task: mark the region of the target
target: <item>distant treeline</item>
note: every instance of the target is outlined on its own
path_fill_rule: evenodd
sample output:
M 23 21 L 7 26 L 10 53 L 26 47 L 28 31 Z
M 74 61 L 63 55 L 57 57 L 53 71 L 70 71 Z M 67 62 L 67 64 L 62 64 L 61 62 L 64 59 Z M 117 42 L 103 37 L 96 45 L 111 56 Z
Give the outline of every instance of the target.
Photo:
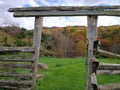
M 41 42 L 41 51 L 40 55 L 44 56 L 48 56 L 65 57 L 72 57 L 85 56 L 86 40 L 86 30 L 87 30 L 86 26 L 68 26 L 64 27 L 50 27 L 52 28 L 47 27 L 43 27 L 42 37 Z M 0 46 L 17 46 L 21 47 L 24 46 L 32 46 L 32 44 L 33 30 L 28 30 L 24 28 L 22 28 L 15 26 L 6 26 L 4 27 L 0 27 Z M 115 25 L 113 26 L 102 26 L 98 27 L 98 38 L 96 39 L 100 40 L 101 44 L 100 48 L 105 50 L 110 51 L 115 53 L 120 54 L 120 25 Z

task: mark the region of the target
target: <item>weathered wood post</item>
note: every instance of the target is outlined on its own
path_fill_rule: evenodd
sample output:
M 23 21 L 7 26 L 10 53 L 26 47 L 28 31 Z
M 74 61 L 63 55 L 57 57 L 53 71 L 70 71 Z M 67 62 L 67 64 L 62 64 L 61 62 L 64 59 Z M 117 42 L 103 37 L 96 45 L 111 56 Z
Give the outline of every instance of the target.
M 43 18 L 41 17 L 35 17 L 35 21 L 34 30 L 33 43 L 33 47 L 35 48 L 35 52 L 33 58 L 34 58 L 33 67 L 33 75 L 32 80 L 33 78 L 32 89 L 33 89 L 36 82 L 37 71 L 38 63 L 39 55 L 41 40 L 42 26 L 43 22 Z
M 91 82 L 92 68 L 92 61 L 94 54 L 93 56 L 93 51 L 94 41 L 96 40 L 97 36 L 97 16 L 87 16 L 87 23 L 88 25 L 87 34 L 86 38 L 87 36 L 86 41 L 86 90 L 93 90 L 93 88 Z

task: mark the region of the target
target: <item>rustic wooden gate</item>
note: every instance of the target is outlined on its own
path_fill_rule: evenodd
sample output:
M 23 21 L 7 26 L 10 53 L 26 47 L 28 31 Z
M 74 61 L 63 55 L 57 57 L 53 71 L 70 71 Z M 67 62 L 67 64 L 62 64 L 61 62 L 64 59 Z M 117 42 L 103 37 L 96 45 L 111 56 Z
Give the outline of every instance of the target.
M 28 53 L 30 54 L 29 57 L 22 56 L 22 58 L 20 57 L 17 56 L 19 55 L 14 56 L 10 55 L 12 56 L 7 58 L 5 56 L 1 57 L 0 56 L 0 61 L 2 61 L 3 62 L 2 66 L 9 69 L 18 68 L 25 69 L 23 70 L 27 69 L 26 73 L 24 72 L 18 72 L 20 73 L 10 70 L 12 71 L 8 70 L 5 72 L 0 72 L 0 76 L 5 77 L 9 77 L 9 80 L 3 80 L 1 77 L 0 84 L 0 88 L 8 89 L 13 90 L 30 90 L 34 88 L 35 80 L 36 82 L 37 73 L 37 69 L 39 54 L 41 37 L 42 25 L 42 17 L 36 17 L 35 20 L 35 26 L 33 40 L 33 46 L 31 47 L 0 47 L 0 52 L 4 53 L 5 52 L 11 52 L 15 54 L 22 53 L 24 54 Z M 10 63 L 5 64 L 6 61 Z
M 43 18 L 41 17 L 60 16 L 87 16 L 88 18 L 88 26 L 86 42 L 87 42 L 86 55 L 86 90 L 113 90 L 120 89 L 120 84 L 99 85 L 97 85 L 96 72 L 97 68 L 100 69 L 102 69 L 106 65 L 98 66 L 100 62 L 95 61 L 94 49 L 94 44 L 97 38 L 97 22 L 98 16 L 120 16 L 120 6 L 89 6 L 77 7 L 65 6 L 61 6 L 59 7 L 39 7 L 21 8 L 11 8 L 10 7 L 9 12 L 14 12 L 13 16 L 16 17 L 35 17 L 35 27 L 33 39 L 33 46 L 31 47 L 2 47 L 0 48 L 0 52 L 8 51 L 29 52 L 34 54 L 30 56 L 32 57 L 31 58 L 27 58 L 21 59 L 16 57 L 14 58 L 8 59 L 10 58 L 0 58 L 0 61 L 4 62 L 4 61 L 23 62 L 32 62 L 29 64 L 9 64 L 9 66 L 16 68 L 20 67 L 21 68 L 25 68 L 30 69 L 30 74 L 11 73 L 7 72 L 3 73 L 0 73 L 0 76 L 14 77 L 21 78 L 25 78 L 21 80 L 0 80 L 0 87 L 3 88 L 13 89 L 26 90 L 33 89 L 35 84 L 37 73 L 38 58 L 39 54 L 40 44 L 42 28 L 42 24 Z M 120 70 L 120 65 L 119 64 L 116 68 Z M 28 22 L 29 24 L 29 21 Z

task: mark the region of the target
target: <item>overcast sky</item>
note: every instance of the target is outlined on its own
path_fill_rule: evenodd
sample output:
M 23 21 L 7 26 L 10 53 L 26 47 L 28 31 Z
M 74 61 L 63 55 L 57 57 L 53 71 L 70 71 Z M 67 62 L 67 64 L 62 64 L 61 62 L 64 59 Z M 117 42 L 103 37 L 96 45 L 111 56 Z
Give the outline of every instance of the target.
M 11 25 L 15 25 L 29 29 L 33 29 L 34 25 L 34 18 L 14 18 L 12 15 L 12 13 L 7 12 L 8 9 L 14 7 L 26 7 L 43 6 L 95 6 L 93 5 L 97 6 L 120 5 L 120 0 L 0 0 L 0 26 Z M 55 26 L 59 26 L 63 27 L 61 26 L 74 25 L 87 25 L 87 21 L 86 17 L 79 16 L 81 17 L 45 17 L 43 22 L 43 26 L 47 26 L 50 27 Z M 98 24 L 99 26 L 104 25 L 113 25 L 120 24 L 120 18 L 118 17 L 109 17 L 101 16 L 103 17 L 99 17 L 98 22 Z

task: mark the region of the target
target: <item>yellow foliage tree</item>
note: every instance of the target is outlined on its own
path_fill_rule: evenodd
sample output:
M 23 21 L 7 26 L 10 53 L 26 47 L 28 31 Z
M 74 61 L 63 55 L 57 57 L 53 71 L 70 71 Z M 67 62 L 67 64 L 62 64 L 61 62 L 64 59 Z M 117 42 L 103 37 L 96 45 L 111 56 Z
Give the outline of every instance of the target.
M 85 50 L 86 46 L 85 41 L 81 40 L 76 44 L 75 51 L 76 56 L 85 56 Z

